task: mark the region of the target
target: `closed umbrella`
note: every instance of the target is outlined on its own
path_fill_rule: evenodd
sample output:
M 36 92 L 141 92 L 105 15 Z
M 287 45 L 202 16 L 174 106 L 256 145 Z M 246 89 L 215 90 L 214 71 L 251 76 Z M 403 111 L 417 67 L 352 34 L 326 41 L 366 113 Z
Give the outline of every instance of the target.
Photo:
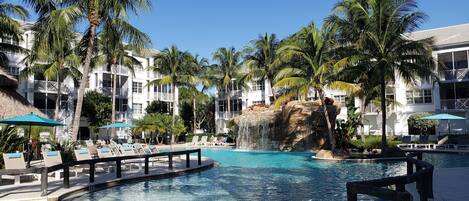
M 421 119 L 430 120 L 447 120 L 448 130 L 448 134 L 452 133 L 451 132 L 450 124 L 450 120 L 465 120 L 465 118 L 463 117 L 458 116 L 445 113 L 440 113 L 442 114 L 436 114 L 421 118 Z
M 24 115 L 18 116 L 11 118 L 0 120 L 0 123 L 4 124 L 15 125 L 24 125 L 29 126 L 28 140 L 27 151 L 27 167 L 30 167 L 31 155 L 30 144 L 29 140 L 31 136 L 31 126 L 46 126 L 50 127 L 61 126 L 65 126 L 65 124 L 58 122 L 54 120 L 42 117 L 36 114 L 31 113 L 31 114 Z

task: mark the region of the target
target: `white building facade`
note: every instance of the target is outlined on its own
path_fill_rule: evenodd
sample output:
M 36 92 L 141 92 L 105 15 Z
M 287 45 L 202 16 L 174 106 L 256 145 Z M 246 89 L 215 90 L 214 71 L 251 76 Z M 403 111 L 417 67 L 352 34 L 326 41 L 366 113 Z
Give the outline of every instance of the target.
M 127 53 L 140 61 L 141 67 L 136 66 L 134 75 L 124 66 L 118 65 L 116 71 L 117 79 L 116 102 L 116 121 L 129 123 L 144 116 L 146 107 L 153 101 L 161 101 L 166 102 L 170 110 L 171 109 L 173 100 L 173 93 L 170 85 L 148 87 L 147 83 L 155 79 L 160 79 L 163 75 L 147 70 L 147 67 L 154 65 L 153 58 L 159 52 L 156 50 L 150 50 L 144 55 L 137 55 L 130 52 Z M 40 73 L 26 78 L 19 77 L 21 71 L 26 67 L 23 61 L 25 55 L 17 53 L 8 54 L 10 64 L 9 67 L 9 73 L 16 77 L 19 81 L 18 92 L 28 99 L 29 102 L 49 116 L 54 117 L 55 105 L 57 94 L 57 81 L 46 80 Z M 72 121 L 78 88 L 74 80 L 70 78 L 66 78 L 62 83 L 62 100 L 60 104 L 60 118 L 65 124 L 70 125 Z M 104 66 L 97 66 L 89 75 L 89 82 L 87 91 L 94 90 L 111 97 L 112 93 L 112 87 L 111 70 Z M 34 34 L 31 30 L 32 23 L 24 23 L 23 28 L 23 41 L 9 41 L 27 49 L 31 49 L 33 41 Z M 95 136 L 88 128 L 88 123 L 86 119 L 82 117 L 80 125 L 80 131 L 83 140 Z M 176 87 L 176 101 L 178 91 Z
M 448 113 L 464 117 L 469 119 L 469 24 L 458 25 L 409 33 L 409 37 L 415 39 L 422 39 L 430 37 L 434 37 L 435 45 L 434 50 L 432 54 L 439 68 L 445 68 L 439 75 L 439 82 L 433 81 L 420 81 L 408 85 L 398 77 L 393 85 L 389 85 L 386 90 L 386 96 L 395 100 L 397 104 L 390 106 L 387 111 L 387 132 L 391 135 L 408 135 L 408 119 L 412 114 L 420 112 L 439 113 Z M 262 81 L 253 82 L 249 88 L 243 90 L 232 85 L 231 116 L 227 116 L 226 99 L 226 93 L 219 91 L 216 94 L 216 133 L 224 133 L 228 132 L 226 125 L 229 120 L 232 116 L 239 115 L 242 111 L 255 104 L 264 104 L 269 105 L 272 101 L 272 93 L 270 89 L 270 83 L 266 80 Z M 365 115 L 364 128 L 366 134 L 380 134 L 382 118 L 378 107 L 371 104 L 367 106 Z M 343 105 L 341 112 L 338 116 L 339 119 L 347 119 L 347 111 L 345 107 L 345 101 L 346 93 L 342 91 L 332 90 L 328 90 L 326 93 L 328 97 L 332 97 Z M 450 121 L 451 133 L 464 133 L 469 132 L 469 120 Z M 435 132 L 439 133 L 448 131 L 446 122 L 439 125 Z M 360 104 L 357 98 L 355 102 L 358 108 Z

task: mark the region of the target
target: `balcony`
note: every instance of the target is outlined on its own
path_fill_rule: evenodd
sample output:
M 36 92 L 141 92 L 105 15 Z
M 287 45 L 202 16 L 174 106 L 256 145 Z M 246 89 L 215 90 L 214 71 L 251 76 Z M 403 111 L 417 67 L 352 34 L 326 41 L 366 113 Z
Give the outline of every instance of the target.
M 127 97 L 128 95 L 128 88 L 116 88 L 116 96 L 121 97 Z M 101 90 L 104 95 L 108 96 L 112 96 L 112 87 L 102 87 Z
M 230 92 L 230 97 L 241 97 L 242 95 L 242 91 L 240 90 L 233 90 L 231 91 Z M 221 99 L 223 99 L 227 97 L 227 93 L 223 91 L 218 91 L 218 97 Z
M 460 99 L 442 99 L 441 102 L 441 110 L 446 111 L 465 111 L 469 110 L 469 98 L 464 98 Z
M 54 81 L 47 81 L 39 80 L 35 80 L 34 83 L 34 90 L 37 91 L 41 91 L 52 92 L 57 93 L 58 87 L 58 83 Z M 61 93 L 64 94 L 69 94 L 71 91 L 71 89 L 67 86 L 62 83 L 61 88 Z
M 229 120 L 240 115 L 241 113 L 241 111 L 231 111 L 229 115 L 228 112 L 225 111 L 221 112 L 222 111 L 218 112 L 218 116 L 220 120 L 221 119 Z
M 447 70 L 443 71 L 440 75 L 440 78 L 444 81 L 461 80 L 465 80 L 469 79 L 469 69 L 465 68 L 461 69 Z
M 128 75 L 129 73 L 129 69 L 128 71 L 127 67 L 123 66 L 117 66 L 116 69 L 116 73 L 119 74 L 124 75 Z M 111 71 L 109 68 L 108 70 L 106 66 L 104 66 L 103 69 L 103 71 L 105 71 L 109 73 L 111 73 Z

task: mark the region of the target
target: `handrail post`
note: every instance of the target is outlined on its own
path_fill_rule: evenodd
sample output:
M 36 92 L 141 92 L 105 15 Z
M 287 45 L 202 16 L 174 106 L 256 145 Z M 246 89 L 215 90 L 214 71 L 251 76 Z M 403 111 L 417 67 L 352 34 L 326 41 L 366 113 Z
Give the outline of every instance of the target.
M 429 167 L 428 170 L 429 170 L 428 174 L 428 178 L 427 182 L 428 186 L 428 198 L 434 198 L 433 191 L 433 167 Z
M 145 165 L 144 170 L 144 174 L 148 174 L 149 172 L 149 156 L 145 156 L 145 163 L 144 161 Z
M 411 158 L 408 158 L 411 156 L 408 156 L 407 161 L 407 176 L 409 176 L 413 174 L 413 168 L 414 170 L 413 165 L 413 164 L 411 160 Z
M 68 188 L 70 187 L 69 176 L 70 174 L 69 167 L 66 163 L 66 165 L 64 165 L 63 169 L 64 179 L 63 177 L 64 188 Z
M 168 155 L 169 169 L 173 169 L 173 158 L 172 153 L 169 153 Z
M 41 192 L 42 190 L 41 196 L 47 196 L 48 192 L 48 171 L 47 167 L 44 167 L 41 172 Z
M 121 161 L 120 159 L 116 159 L 116 178 L 120 178 L 122 177 L 121 172 Z
M 188 153 L 186 153 L 186 168 L 190 168 L 190 154 Z
M 198 155 L 198 164 L 200 167 L 201 163 L 201 149 L 198 149 L 198 153 L 197 151 Z
M 357 198 L 357 193 L 352 189 L 351 185 L 352 185 L 351 183 L 347 183 L 346 185 L 347 191 L 347 201 L 355 201 L 359 200 Z
M 94 183 L 95 171 L 95 164 L 94 162 L 90 162 L 89 165 L 89 172 L 90 170 L 89 175 L 90 175 L 89 177 L 89 181 L 90 183 Z

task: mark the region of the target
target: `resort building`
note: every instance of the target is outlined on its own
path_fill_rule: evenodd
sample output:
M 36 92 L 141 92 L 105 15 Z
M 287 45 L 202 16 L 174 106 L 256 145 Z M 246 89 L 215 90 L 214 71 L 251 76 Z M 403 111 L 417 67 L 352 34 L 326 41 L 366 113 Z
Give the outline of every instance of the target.
M 127 53 L 141 62 L 142 67 L 136 67 L 134 76 L 126 66 L 118 65 L 116 69 L 117 80 L 116 99 L 116 121 L 131 123 L 133 119 L 141 118 L 145 113 L 145 108 L 153 101 L 162 101 L 167 103 L 168 107 L 172 107 L 173 97 L 170 85 L 146 87 L 148 82 L 162 77 L 160 74 L 146 70 L 147 67 L 153 65 L 153 56 L 159 53 L 157 50 L 148 50 L 140 55 L 130 52 Z M 21 71 L 27 66 L 23 61 L 25 55 L 17 53 L 8 54 L 10 60 L 9 73 L 19 80 L 19 86 L 17 92 L 23 96 L 34 106 L 50 117 L 54 116 L 56 98 L 57 96 L 57 81 L 45 79 L 42 74 L 36 74 L 25 79 L 19 76 Z M 64 78 L 61 89 L 60 118 L 65 124 L 70 125 L 72 122 L 78 88 L 78 84 L 72 78 Z M 98 66 L 93 69 L 89 76 L 89 84 L 87 91 L 95 90 L 110 97 L 112 96 L 112 87 L 111 70 L 105 66 Z M 34 34 L 31 29 L 32 23 L 25 22 L 23 25 L 23 41 L 16 41 L 1 39 L 6 42 L 18 44 L 22 47 L 31 50 Z M 89 129 L 87 119 L 82 117 L 80 127 L 80 138 L 85 139 L 95 136 Z
M 442 69 L 439 77 L 439 81 L 434 80 L 428 81 L 423 80 L 409 85 L 397 77 L 395 83 L 387 87 L 386 96 L 391 99 L 395 100 L 396 104 L 389 106 L 387 111 L 387 133 L 393 135 L 409 135 L 407 122 L 410 115 L 420 112 L 439 113 L 448 113 L 464 117 L 469 119 L 469 24 L 458 25 L 413 32 L 407 36 L 416 40 L 432 37 L 434 38 L 435 46 L 432 54 L 437 64 L 436 68 Z M 216 133 L 222 133 L 227 132 L 226 124 L 230 118 L 237 115 L 242 111 L 255 104 L 264 104 L 269 105 L 272 101 L 272 93 L 270 89 L 270 83 L 267 81 L 257 81 L 250 84 L 249 89 L 242 89 L 233 84 L 231 87 L 231 109 L 230 116 L 228 116 L 226 103 L 226 93 L 222 90 L 218 90 L 216 94 Z M 382 118 L 378 107 L 372 104 L 367 106 L 365 115 L 364 128 L 366 134 L 380 134 Z M 342 91 L 332 90 L 327 90 L 327 96 L 333 98 L 343 106 L 341 112 L 338 116 L 339 119 L 347 119 L 347 112 L 345 106 L 345 101 L 346 93 Z M 469 131 L 469 122 L 466 120 L 450 121 L 451 133 L 464 133 Z M 447 124 L 443 122 L 436 130 L 437 133 L 448 132 Z M 357 108 L 360 105 L 358 99 L 355 101 Z

